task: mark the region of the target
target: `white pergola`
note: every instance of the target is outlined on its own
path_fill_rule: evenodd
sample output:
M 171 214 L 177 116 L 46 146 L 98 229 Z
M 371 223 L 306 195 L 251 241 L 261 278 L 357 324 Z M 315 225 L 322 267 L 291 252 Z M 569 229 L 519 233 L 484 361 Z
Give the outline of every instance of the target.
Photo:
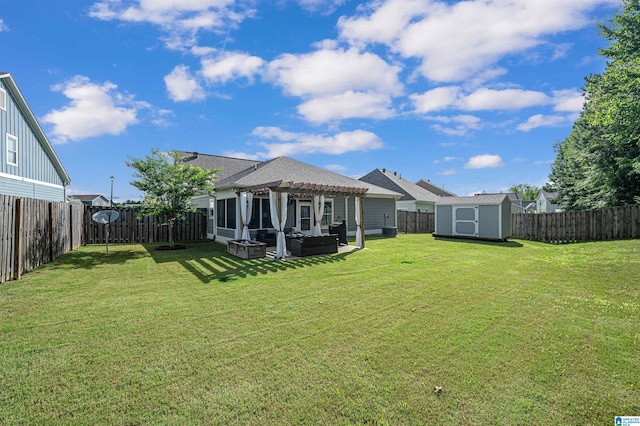
M 287 219 L 287 200 L 289 195 L 296 197 L 313 197 L 313 204 L 315 220 L 314 229 L 314 235 L 320 235 L 320 223 L 322 210 L 325 196 L 336 196 L 355 197 L 356 246 L 363 248 L 365 244 L 364 231 L 363 203 L 361 198 L 367 193 L 368 188 L 351 187 L 327 185 L 299 182 L 274 181 L 269 183 L 235 189 L 240 198 L 240 204 L 242 239 L 250 239 L 248 224 L 250 220 L 252 208 L 252 200 L 255 195 L 269 195 L 271 219 L 273 225 L 276 230 L 276 259 L 286 258 L 286 242 L 284 230 Z

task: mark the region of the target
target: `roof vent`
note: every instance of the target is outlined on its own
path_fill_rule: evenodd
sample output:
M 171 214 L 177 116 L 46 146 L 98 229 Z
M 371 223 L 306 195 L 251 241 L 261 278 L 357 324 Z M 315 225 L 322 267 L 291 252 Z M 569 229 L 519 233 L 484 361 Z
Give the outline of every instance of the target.
M 396 175 L 397 177 L 397 172 L 396 171 L 393 172 L 395 177 Z
M 382 170 L 383 173 L 386 173 L 386 169 L 384 167 Z
M 197 153 L 199 152 L 194 151 L 193 154 L 194 157 L 197 158 L 199 154 Z

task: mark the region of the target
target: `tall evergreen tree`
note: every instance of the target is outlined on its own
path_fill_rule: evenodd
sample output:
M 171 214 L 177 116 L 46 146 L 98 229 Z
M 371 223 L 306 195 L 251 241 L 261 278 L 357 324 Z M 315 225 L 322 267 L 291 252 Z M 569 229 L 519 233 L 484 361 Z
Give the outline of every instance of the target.
M 621 0 L 622 9 L 607 23 L 598 25 L 602 35 L 609 41 L 609 46 L 600 50 L 600 54 L 608 59 L 604 73 L 589 76 L 584 90 L 586 101 L 580 117 L 575 123 L 571 133 L 565 140 L 556 145 L 557 156 L 552 168 L 550 179 L 560 194 L 560 198 L 565 208 L 574 210 L 628 204 L 634 202 L 634 197 L 640 196 L 640 0 Z

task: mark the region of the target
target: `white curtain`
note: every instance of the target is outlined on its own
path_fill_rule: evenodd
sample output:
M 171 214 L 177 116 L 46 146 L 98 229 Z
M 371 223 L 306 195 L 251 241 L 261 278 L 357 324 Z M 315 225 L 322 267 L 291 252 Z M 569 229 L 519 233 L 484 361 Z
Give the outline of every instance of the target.
M 271 222 L 276 230 L 276 259 L 280 259 L 286 257 L 286 240 L 284 232 L 284 229 L 286 225 L 287 215 L 287 201 L 288 193 L 277 193 L 269 190 Z M 280 203 L 280 215 L 278 215 L 278 203 Z
M 242 226 L 242 232 L 241 239 L 246 240 L 250 240 L 249 223 L 251 219 L 253 193 L 242 192 L 240 195 L 240 207 Z
M 321 222 L 323 214 L 325 197 L 324 195 L 317 196 L 317 195 L 313 197 L 315 224 L 313 232 L 313 236 L 319 236 L 322 234 L 321 227 Z
M 360 197 L 355 197 L 355 222 L 357 227 L 356 232 L 356 239 L 355 246 L 362 248 L 363 244 L 363 239 L 360 220 L 361 211 L 361 207 L 360 203 L 361 201 Z

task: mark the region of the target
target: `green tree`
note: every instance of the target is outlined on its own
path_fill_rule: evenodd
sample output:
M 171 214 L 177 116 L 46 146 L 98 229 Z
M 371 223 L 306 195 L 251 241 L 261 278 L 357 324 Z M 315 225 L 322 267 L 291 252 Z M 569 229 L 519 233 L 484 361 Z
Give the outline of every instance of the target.
M 526 184 L 517 184 L 510 187 L 509 190 L 511 192 L 520 194 L 523 200 L 535 200 L 539 194 L 540 188 L 532 185 Z
M 573 210 L 629 204 L 634 202 L 640 194 L 640 0 L 621 0 L 621 9 L 607 24 L 598 24 L 602 35 L 608 40 L 609 46 L 600 50 L 600 54 L 608 59 L 605 72 L 587 77 L 584 91 L 586 100 L 584 108 L 569 137 L 556 145 L 556 160 L 552 167 L 550 179 L 560 194 L 560 200 L 566 208 Z
M 156 149 L 152 149 L 152 154 L 142 159 L 129 157 L 131 161 L 126 162 L 127 166 L 134 168 L 136 171 L 133 176 L 137 179 L 130 183 L 144 193 L 138 216 L 149 215 L 164 218 L 163 225 L 168 225 L 169 235 L 169 246 L 174 247 L 173 227 L 176 222 L 184 220 L 187 213 L 196 210 L 190 199 L 199 193 L 207 193 L 213 191 L 213 184 L 219 169 L 205 169 L 182 163 L 185 157 L 181 157 L 177 151 L 162 153 Z

